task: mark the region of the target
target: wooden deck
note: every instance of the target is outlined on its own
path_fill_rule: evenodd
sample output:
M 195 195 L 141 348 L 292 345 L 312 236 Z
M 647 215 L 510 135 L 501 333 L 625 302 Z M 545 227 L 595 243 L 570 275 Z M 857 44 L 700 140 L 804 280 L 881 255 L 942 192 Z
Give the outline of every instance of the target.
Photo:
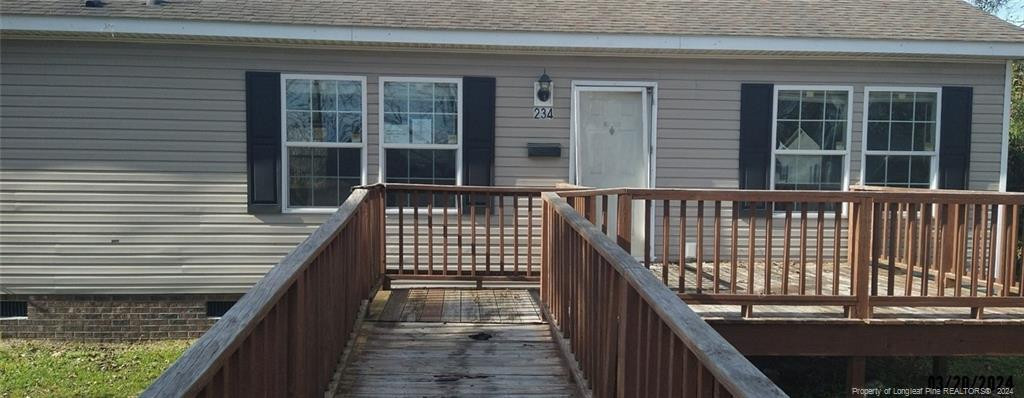
M 520 289 L 438 289 L 400 289 L 379 292 L 371 304 L 369 314 L 358 331 L 337 390 L 337 397 L 402 396 L 575 396 L 577 390 L 549 328 L 541 316 L 538 306 L 528 290 Z
M 1019 334 L 1024 324 L 1024 278 L 1014 262 L 1024 194 L 866 189 L 845 192 L 665 189 L 647 190 L 625 188 L 555 192 L 532 187 L 465 187 L 389 184 L 357 188 L 332 216 L 289 254 L 146 390 L 142 396 L 255 396 L 262 390 L 276 396 L 383 396 L 573 396 L 586 384 L 598 396 L 786 396 L 777 386 L 743 356 L 852 356 L 848 376 L 851 386 L 864 386 L 864 356 L 1024 356 Z M 666 270 L 658 264 L 692 257 L 707 261 Z M 634 233 L 634 209 L 644 209 L 643 233 Z M 407 198 L 393 212 L 388 195 Z M 639 263 L 625 248 L 641 248 L 643 264 Z M 437 284 L 468 285 L 477 289 L 457 289 Z M 616 202 L 614 217 L 608 209 L 612 195 Z

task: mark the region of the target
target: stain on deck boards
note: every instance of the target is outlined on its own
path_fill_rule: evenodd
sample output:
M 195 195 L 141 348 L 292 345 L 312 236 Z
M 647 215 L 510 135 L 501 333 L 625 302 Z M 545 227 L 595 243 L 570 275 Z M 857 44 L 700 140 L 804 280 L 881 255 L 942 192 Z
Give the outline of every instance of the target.
M 441 289 L 382 290 L 370 305 L 370 312 L 356 336 L 351 356 L 341 378 L 337 396 L 576 396 L 577 389 L 535 301 L 526 289 Z
M 544 323 L 538 305 L 532 298 L 528 290 L 522 289 L 453 289 L 436 288 L 432 289 L 406 289 L 383 292 L 375 298 L 375 304 L 382 305 L 383 309 L 378 313 L 371 314 L 372 320 L 382 322 L 508 323 L 514 324 L 527 323 Z

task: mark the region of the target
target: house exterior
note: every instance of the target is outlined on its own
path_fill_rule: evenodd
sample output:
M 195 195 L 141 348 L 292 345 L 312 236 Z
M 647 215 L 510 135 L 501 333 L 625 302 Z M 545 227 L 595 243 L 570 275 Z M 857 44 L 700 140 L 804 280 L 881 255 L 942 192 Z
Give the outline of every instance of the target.
M 551 187 L 560 182 L 594 186 L 841 190 L 856 184 L 1005 191 L 1011 59 L 1024 58 L 1024 32 L 957 0 L 842 0 L 819 4 L 787 0 L 752 4 L 736 1 L 571 2 L 501 1 L 433 2 L 405 1 L 165 1 L 150 5 L 142 1 L 2 1 L 0 7 L 0 290 L 13 309 L 23 304 L 28 318 L 13 310 L 0 324 L 3 336 L 99 339 L 190 337 L 209 327 L 208 303 L 235 300 L 344 201 L 350 186 L 380 182 Z

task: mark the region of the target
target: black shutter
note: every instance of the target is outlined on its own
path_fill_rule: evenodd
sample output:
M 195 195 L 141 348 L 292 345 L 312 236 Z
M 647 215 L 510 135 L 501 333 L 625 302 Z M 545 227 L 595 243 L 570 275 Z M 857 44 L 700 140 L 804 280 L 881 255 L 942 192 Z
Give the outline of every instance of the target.
M 495 142 L 495 135 L 496 79 L 492 77 L 464 77 L 462 84 L 463 120 L 463 147 L 462 152 L 463 172 L 462 181 L 463 185 L 484 186 L 491 186 L 494 182 L 493 173 Z
M 769 176 L 772 142 L 772 118 L 773 84 L 741 84 L 741 92 L 739 162 L 739 188 L 744 189 L 769 189 Z
M 967 189 L 968 185 L 973 98 L 973 87 L 942 87 L 940 146 L 939 151 L 939 189 Z
M 246 111 L 248 191 L 248 212 L 253 213 L 277 213 L 281 211 L 281 183 L 280 179 L 281 171 L 281 131 L 280 74 L 273 72 L 246 72 Z

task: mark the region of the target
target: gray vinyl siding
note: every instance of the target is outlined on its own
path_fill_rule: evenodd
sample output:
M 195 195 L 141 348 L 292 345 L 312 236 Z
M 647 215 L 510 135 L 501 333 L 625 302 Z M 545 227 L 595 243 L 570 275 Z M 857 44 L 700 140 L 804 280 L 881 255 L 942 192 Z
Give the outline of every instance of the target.
M 1005 66 L 1001 63 L 932 63 L 889 61 L 595 58 L 558 56 L 390 52 L 153 44 L 26 41 L 4 40 L 0 52 L 0 287 L 6 293 L 129 293 L 242 292 L 326 217 L 318 214 L 247 215 L 246 210 L 244 71 L 251 70 L 367 76 L 369 183 L 378 180 L 378 77 L 383 76 L 497 76 L 496 185 L 547 185 L 568 180 L 571 80 L 657 81 L 658 85 L 657 187 L 737 187 L 740 83 L 854 85 L 851 181 L 859 180 L 863 86 L 919 86 L 970 85 L 975 93 L 970 179 L 972 189 L 997 189 Z M 532 120 L 532 83 L 545 67 L 554 80 L 555 120 Z M 557 159 L 525 157 L 527 142 L 561 143 L 564 155 Z

